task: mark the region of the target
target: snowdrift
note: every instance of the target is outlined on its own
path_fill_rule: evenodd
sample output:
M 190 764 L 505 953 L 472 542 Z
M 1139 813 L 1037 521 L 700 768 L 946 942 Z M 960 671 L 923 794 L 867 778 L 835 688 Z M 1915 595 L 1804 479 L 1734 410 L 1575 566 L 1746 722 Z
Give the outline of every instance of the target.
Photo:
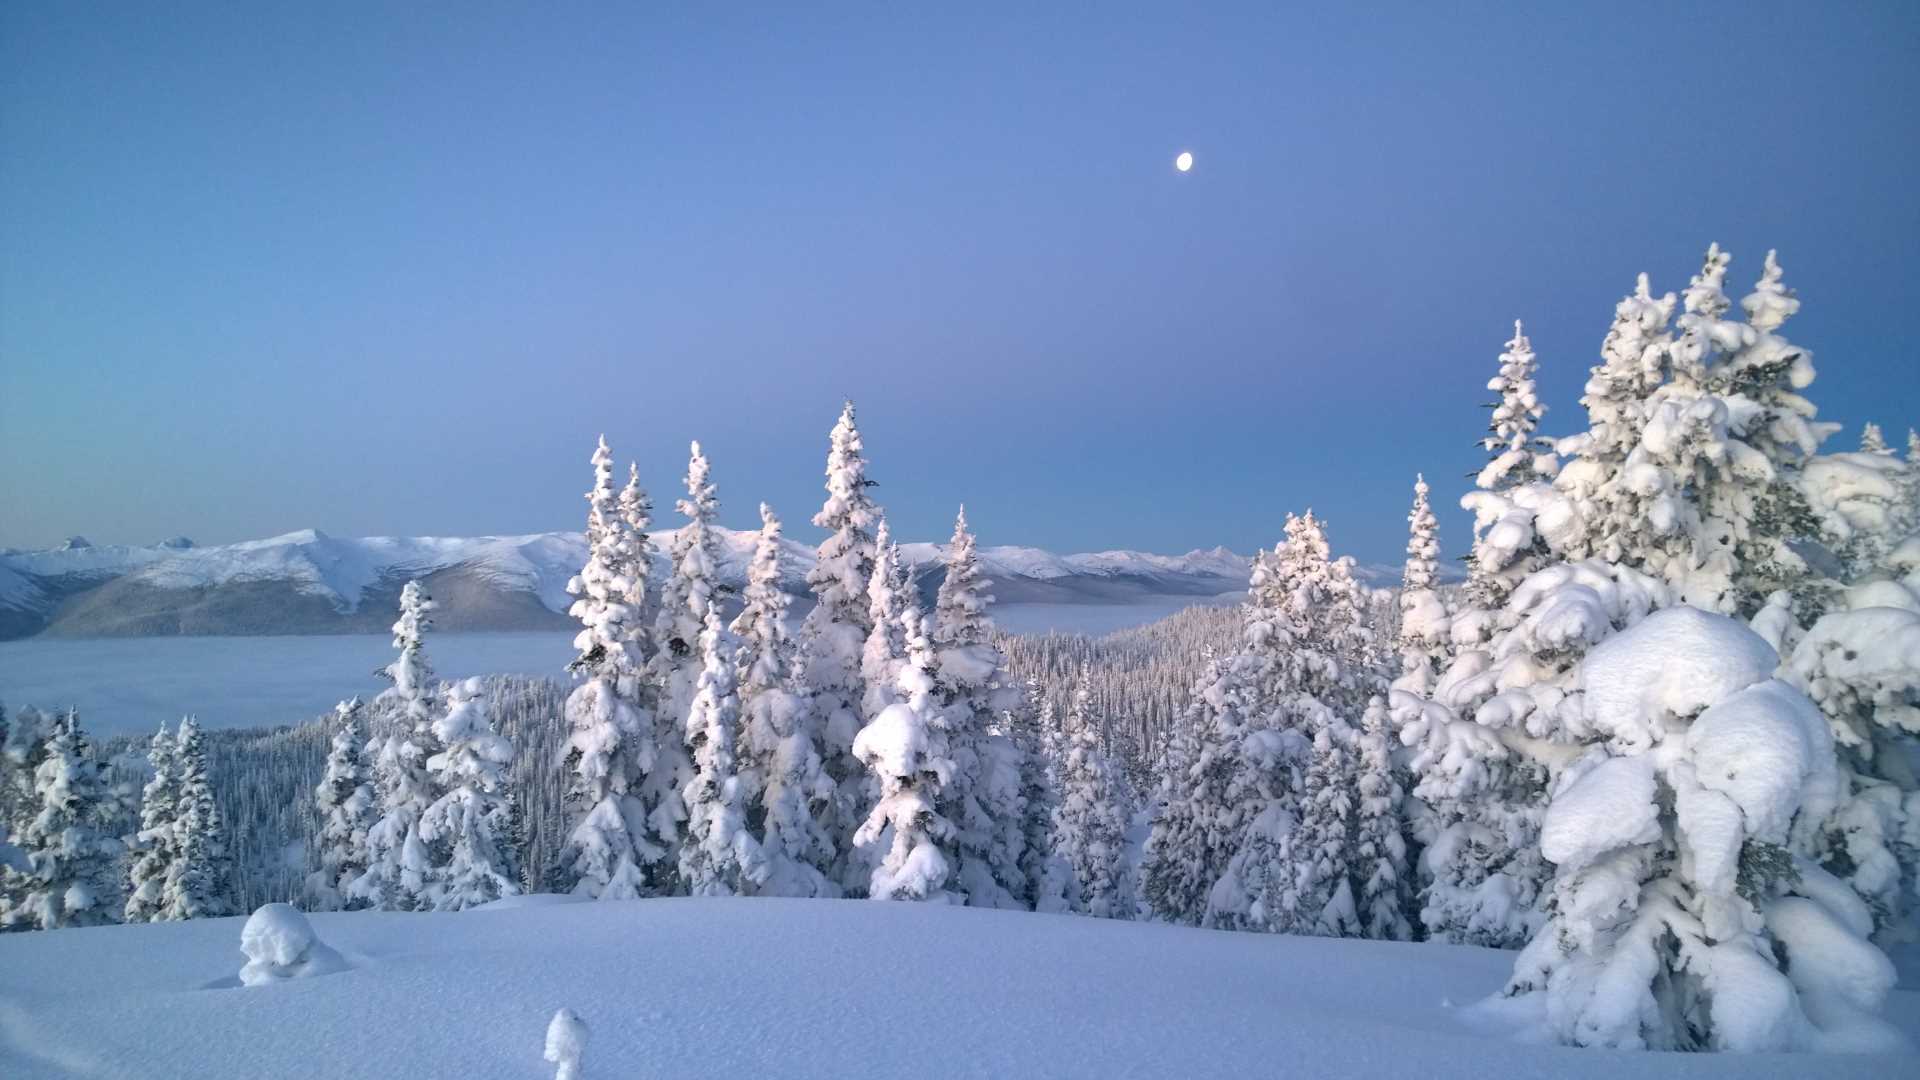
M 1526 1033 L 1454 1007 L 1497 991 L 1511 970 L 1512 954 L 1472 948 L 1224 933 L 1083 918 L 854 901 L 672 900 L 590 903 L 543 896 L 456 915 L 356 913 L 311 916 L 312 930 L 344 956 L 344 971 L 247 988 L 237 979 L 243 918 L 0 936 L 0 1076 L 222 1079 L 392 1077 L 549 1078 L 555 1068 L 543 1059 L 550 1018 L 566 1007 L 592 1027 L 583 1077 L 1280 1077 L 1623 1077 L 1864 1078 L 1920 1075 L 1920 1058 L 1621 1053 L 1525 1043 Z M 1895 991 L 1888 1013 L 1910 1033 L 1920 1026 L 1920 992 Z

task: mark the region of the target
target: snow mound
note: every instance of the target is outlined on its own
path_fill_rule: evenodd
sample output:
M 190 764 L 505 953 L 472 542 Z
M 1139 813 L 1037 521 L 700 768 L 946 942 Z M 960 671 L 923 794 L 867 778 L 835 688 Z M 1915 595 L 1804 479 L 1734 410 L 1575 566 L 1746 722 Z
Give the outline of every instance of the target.
M 1780 660 L 1771 646 L 1750 628 L 1734 620 L 1691 607 L 1680 606 L 1658 611 L 1595 647 L 1581 666 L 1581 687 L 1585 692 L 1584 715 L 1593 728 L 1624 749 L 1645 750 L 1661 739 L 1672 720 L 1691 716 L 1740 690 L 1769 679 Z
M 251 987 L 294 979 L 308 978 L 347 970 L 348 966 L 338 953 L 318 939 L 305 915 L 287 903 L 270 903 L 259 908 L 250 916 L 242 930 L 241 950 L 248 960 L 238 975 L 242 984 Z

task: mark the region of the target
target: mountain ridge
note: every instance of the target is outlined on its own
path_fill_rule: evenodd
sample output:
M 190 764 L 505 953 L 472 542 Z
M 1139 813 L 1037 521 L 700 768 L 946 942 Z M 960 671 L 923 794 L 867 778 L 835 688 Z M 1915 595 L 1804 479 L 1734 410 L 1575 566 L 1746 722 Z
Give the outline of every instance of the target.
M 543 629 L 567 624 L 568 581 L 586 559 L 585 539 L 576 531 L 472 537 L 333 537 L 313 528 L 267 538 L 201 548 L 178 536 L 150 546 L 96 546 L 76 536 L 57 549 L 0 551 L 0 640 L 46 634 L 61 636 L 378 632 L 386 628 L 397 592 L 407 579 L 422 578 L 443 602 L 437 620 L 446 629 L 491 630 Z M 1175 556 L 1120 550 L 1061 555 L 1031 546 L 980 547 L 981 566 L 1001 603 L 1118 603 L 1163 596 L 1211 597 L 1244 589 L 1251 559 L 1219 546 Z M 742 584 L 758 533 L 715 527 L 721 549 L 720 579 L 735 588 Z M 782 540 L 781 577 L 787 591 L 804 598 L 815 549 L 795 540 Z M 901 543 L 902 556 L 928 596 L 939 581 L 944 544 Z M 1398 567 L 1355 567 L 1360 580 L 1375 587 L 1397 584 Z M 674 530 L 653 531 L 655 576 L 664 574 Z

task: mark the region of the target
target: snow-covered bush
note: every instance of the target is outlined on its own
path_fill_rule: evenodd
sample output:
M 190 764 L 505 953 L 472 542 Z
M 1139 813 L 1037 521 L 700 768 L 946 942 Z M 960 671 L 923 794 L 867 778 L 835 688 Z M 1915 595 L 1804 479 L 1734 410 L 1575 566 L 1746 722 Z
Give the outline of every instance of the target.
M 563 1008 L 556 1011 L 547 1028 L 544 1045 L 544 1060 L 556 1066 L 555 1080 L 579 1080 L 583 1076 L 581 1064 L 589 1038 L 589 1028 L 585 1021 L 570 1009 Z
M 288 980 L 315 977 L 345 970 L 349 967 L 341 955 L 316 937 L 307 916 L 287 903 L 269 903 L 253 912 L 242 929 L 241 950 L 247 959 L 238 976 L 243 986 L 254 987 Z
M 1834 804 L 1839 780 L 1828 725 L 1807 697 L 1771 676 L 1778 658 L 1762 638 L 1732 619 L 1684 606 L 1658 611 L 1619 633 L 1607 634 L 1584 656 L 1572 693 L 1535 703 L 1540 737 L 1559 748 L 1552 802 L 1541 825 L 1541 852 L 1554 866 L 1552 918 L 1518 959 L 1508 996 L 1543 995 L 1546 1020 L 1555 1036 L 1571 1044 L 1654 1049 L 1788 1050 L 1818 1048 L 1830 1032 L 1858 1041 L 1866 1031 L 1898 1043 L 1870 1017 L 1892 984 L 1892 966 L 1864 940 L 1870 925 L 1859 902 L 1816 866 L 1793 857 L 1787 847 L 1797 820 L 1819 821 Z

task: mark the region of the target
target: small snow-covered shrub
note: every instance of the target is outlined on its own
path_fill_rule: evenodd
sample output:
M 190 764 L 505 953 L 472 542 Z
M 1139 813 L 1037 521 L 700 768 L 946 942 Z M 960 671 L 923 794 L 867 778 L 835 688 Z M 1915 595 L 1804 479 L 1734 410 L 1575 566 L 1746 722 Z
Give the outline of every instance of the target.
M 589 1030 L 586 1022 L 570 1009 L 562 1008 L 555 1013 L 549 1024 L 545 1037 L 544 1059 L 556 1065 L 555 1080 L 577 1080 L 581 1075 L 581 1060 L 588 1042 Z
M 242 929 L 241 950 L 248 959 L 239 976 L 243 985 L 251 987 L 286 980 L 319 976 L 346 970 L 348 965 L 337 952 L 318 939 L 305 915 L 287 903 L 269 903 L 254 911 Z

